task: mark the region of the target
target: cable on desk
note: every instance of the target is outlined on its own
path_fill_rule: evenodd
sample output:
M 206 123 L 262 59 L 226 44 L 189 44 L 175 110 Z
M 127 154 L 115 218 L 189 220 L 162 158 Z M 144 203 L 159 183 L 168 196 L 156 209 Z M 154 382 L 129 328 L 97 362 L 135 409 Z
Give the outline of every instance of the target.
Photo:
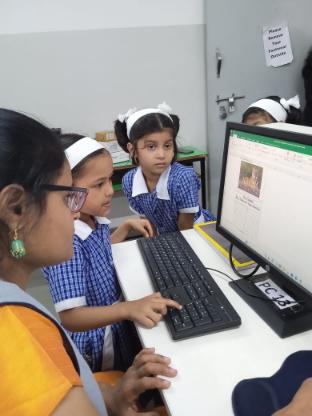
M 206 267 L 204 268 L 207 270 L 208 270 L 216 272 L 225 276 L 233 282 L 245 295 L 261 300 L 268 302 L 272 302 L 275 303 L 276 301 L 272 299 L 270 299 L 263 297 L 251 294 L 246 291 L 241 287 L 237 284 L 237 281 L 227 274 L 217 269 Z M 300 300 L 296 300 L 297 303 L 301 305 L 305 303 L 304 301 Z M 248 276 L 249 278 L 249 275 Z
M 247 274 L 243 274 L 239 273 L 235 266 L 233 262 L 233 258 L 232 254 L 233 248 L 234 247 L 232 243 L 231 243 L 229 251 L 229 259 L 231 267 L 235 274 L 241 278 L 248 278 L 254 275 L 259 269 L 260 265 L 257 265 L 253 271 L 251 273 Z

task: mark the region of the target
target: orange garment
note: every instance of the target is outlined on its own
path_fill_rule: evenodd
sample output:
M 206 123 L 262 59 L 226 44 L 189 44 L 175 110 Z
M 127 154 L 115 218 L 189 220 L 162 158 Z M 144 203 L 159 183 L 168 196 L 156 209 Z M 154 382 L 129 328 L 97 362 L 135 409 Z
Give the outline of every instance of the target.
M 50 320 L 39 313 L 23 306 L 1 306 L 0 312 L 0 415 L 15 416 L 37 416 L 50 415 L 73 386 L 82 386 L 81 381 L 63 345 L 63 341 L 58 329 Z

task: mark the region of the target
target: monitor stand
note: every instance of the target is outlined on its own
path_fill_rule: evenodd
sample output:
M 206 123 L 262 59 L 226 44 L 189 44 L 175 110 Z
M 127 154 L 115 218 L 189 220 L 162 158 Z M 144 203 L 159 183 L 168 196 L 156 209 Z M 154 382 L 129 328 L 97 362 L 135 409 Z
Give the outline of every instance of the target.
M 312 329 L 312 296 L 302 289 L 297 285 L 286 278 L 269 273 L 265 273 L 247 278 L 239 279 L 228 283 L 264 321 L 282 338 L 286 337 Z M 279 309 L 273 301 L 264 301 L 255 297 L 267 298 L 261 290 L 257 287 L 255 283 L 263 282 L 268 279 L 272 281 L 299 304 L 283 309 Z

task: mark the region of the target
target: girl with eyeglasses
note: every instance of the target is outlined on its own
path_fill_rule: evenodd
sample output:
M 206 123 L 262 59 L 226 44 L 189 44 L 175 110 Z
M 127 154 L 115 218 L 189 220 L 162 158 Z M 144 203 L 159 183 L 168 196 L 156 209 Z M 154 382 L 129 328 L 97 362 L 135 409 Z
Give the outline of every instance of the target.
M 132 219 L 123 224 L 111 235 L 109 228 L 109 221 L 106 217 L 110 212 L 113 193 L 112 182 L 113 168 L 112 159 L 108 151 L 103 148 L 102 144 L 93 139 L 70 133 L 60 138 L 72 171 L 74 186 L 80 188 L 87 188 L 88 191 L 84 205 L 80 208 L 80 218 L 75 220 L 75 231 L 73 240 L 74 254 L 72 258 L 60 264 L 42 269 L 49 285 L 55 307 L 65 328 L 69 331 L 73 340 L 93 371 L 108 370 L 124 370 L 129 367 L 141 346 L 129 321 L 136 322 L 147 327 L 153 327 L 167 311 L 167 306 L 180 307 L 177 303 L 156 293 L 136 301 L 120 302 L 121 294 L 112 257 L 111 243 L 123 241 L 130 229 L 135 229 L 145 236 L 152 236 L 152 230 L 148 221 L 143 219 Z
M 177 150 L 176 140 L 179 129 L 179 117 L 171 113 L 171 109 L 164 103 L 155 108 L 148 108 L 140 110 L 132 109 L 125 114 L 120 114 L 115 122 L 115 132 L 119 144 L 126 152 L 130 153 L 133 163 L 138 166 L 123 176 L 122 186 L 131 210 L 139 215 L 144 216 L 151 222 L 159 234 L 163 233 L 192 228 L 195 223 L 214 220 L 214 216 L 208 211 L 201 208 L 199 202 L 199 196 L 200 182 L 193 168 L 185 166 L 176 162 Z
M 73 187 L 70 168 L 58 139 L 51 130 L 29 117 L 10 110 L 0 109 L 0 352 L 1 359 L 0 415 L 11 414 L 25 416 L 42 415 L 63 416 L 108 415 L 137 415 L 139 411 L 137 399 L 140 394 L 148 389 L 169 387 L 170 383 L 160 376 L 173 377 L 177 373 L 169 365 L 170 360 L 155 353 L 153 349 L 146 349 L 140 352 L 133 364 L 114 387 L 104 384 L 98 385 L 88 365 L 62 327 L 46 308 L 25 292 L 31 273 L 41 267 L 67 261 L 73 254 L 74 220 L 78 218 L 88 191 L 83 187 Z

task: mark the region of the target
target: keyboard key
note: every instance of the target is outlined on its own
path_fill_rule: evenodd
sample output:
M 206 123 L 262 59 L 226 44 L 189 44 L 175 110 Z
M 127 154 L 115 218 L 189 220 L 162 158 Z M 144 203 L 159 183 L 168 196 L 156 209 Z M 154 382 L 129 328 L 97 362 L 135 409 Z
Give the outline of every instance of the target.
M 196 319 L 195 325 L 197 326 L 201 326 L 205 325 L 210 324 L 213 322 L 211 318 L 208 316 L 206 316 L 201 318 L 197 320 Z
M 190 303 L 186 305 L 187 310 L 192 320 L 195 321 L 199 319 L 200 319 L 200 317 L 197 311 L 192 303 Z
M 172 322 L 175 327 L 181 325 L 182 323 L 182 321 L 179 316 L 175 316 L 171 318 Z
M 190 298 L 194 300 L 198 299 L 198 295 L 195 290 L 194 287 L 188 284 L 188 285 L 185 286 L 186 289 L 188 294 L 190 297 Z
M 176 332 L 184 331 L 188 329 L 190 329 L 194 327 L 193 323 L 191 321 L 187 323 L 185 322 L 184 322 L 181 324 L 176 326 L 175 329 L 178 331 Z

